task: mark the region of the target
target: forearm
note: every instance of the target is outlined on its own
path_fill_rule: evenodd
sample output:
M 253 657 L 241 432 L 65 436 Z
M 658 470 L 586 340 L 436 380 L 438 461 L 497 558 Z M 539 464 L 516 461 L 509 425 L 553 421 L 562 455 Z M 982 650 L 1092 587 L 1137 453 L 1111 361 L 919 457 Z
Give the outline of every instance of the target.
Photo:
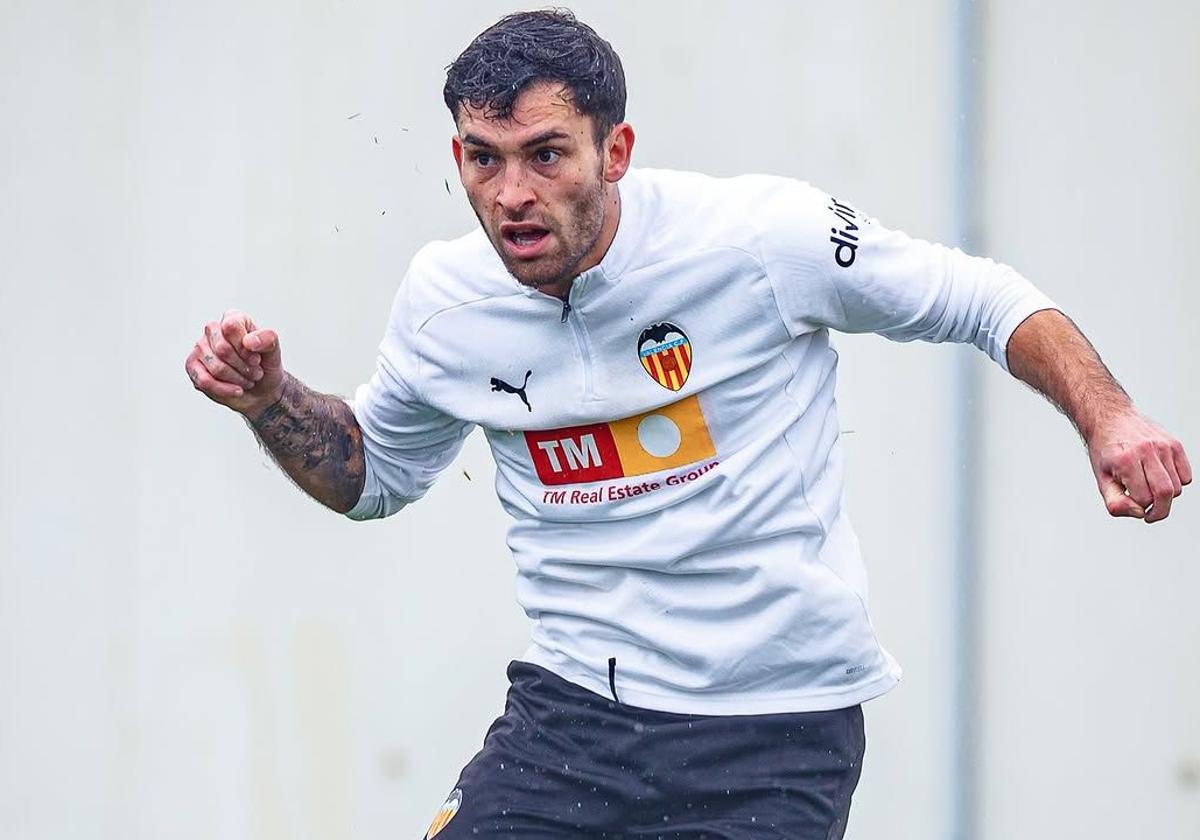
M 1042 310 L 1031 315 L 1014 331 L 1008 343 L 1007 353 L 1010 372 L 1044 395 L 1068 417 L 1078 430 L 1086 443 L 1091 443 L 1099 427 L 1132 410 L 1131 400 L 1103 363 L 1095 349 L 1069 318 L 1055 310 Z
M 365 465 L 361 430 L 349 406 L 339 398 L 314 392 L 286 373 L 280 399 L 248 420 L 262 444 L 288 476 L 303 490 L 318 501 L 337 512 L 344 513 L 354 507 L 362 492 L 365 479 Z

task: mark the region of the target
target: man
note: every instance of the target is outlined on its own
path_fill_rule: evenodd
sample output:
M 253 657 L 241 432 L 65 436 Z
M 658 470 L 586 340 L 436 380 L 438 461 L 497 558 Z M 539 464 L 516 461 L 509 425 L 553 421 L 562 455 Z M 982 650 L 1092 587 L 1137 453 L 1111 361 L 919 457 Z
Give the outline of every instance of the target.
M 421 497 L 475 425 L 483 428 L 496 459 L 500 500 L 514 520 L 508 539 L 518 567 L 517 596 L 534 623 L 532 647 L 511 667 L 508 704 L 434 820 L 426 837 L 841 837 L 865 747 L 860 704 L 892 688 L 900 671 L 875 638 L 865 607 L 865 574 L 844 505 L 830 330 L 873 331 L 897 340 L 970 341 L 1059 406 L 1080 430 L 1109 513 L 1159 522 L 1192 476 L 1182 445 L 1139 414 L 1083 336 L 1040 292 L 1008 267 L 887 231 L 845 202 L 789 179 L 758 176 L 719 180 L 693 174 L 630 169 L 635 133 L 624 120 L 625 89 L 621 63 L 609 44 L 565 12 L 509 15 L 480 35 L 449 68 L 444 95 L 457 127 L 451 149 L 482 229 L 455 241 L 432 243 L 415 256 L 395 301 L 374 376 L 350 402 L 315 393 L 283 370 L 277 336 L 235 310 L 207 326 L 185 364 L 197 389 L 244 415 L 283 469 L 313 498 L 355 519 L 386 516 Z

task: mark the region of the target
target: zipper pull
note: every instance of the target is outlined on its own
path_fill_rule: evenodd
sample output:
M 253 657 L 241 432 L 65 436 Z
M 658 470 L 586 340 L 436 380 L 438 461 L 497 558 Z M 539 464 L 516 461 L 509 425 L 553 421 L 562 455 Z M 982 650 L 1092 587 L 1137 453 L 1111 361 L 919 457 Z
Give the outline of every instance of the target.
M 571 308 L 569 300 L 563 299 L 563 307 L 560 320 L 560 323 L 567 323 Z

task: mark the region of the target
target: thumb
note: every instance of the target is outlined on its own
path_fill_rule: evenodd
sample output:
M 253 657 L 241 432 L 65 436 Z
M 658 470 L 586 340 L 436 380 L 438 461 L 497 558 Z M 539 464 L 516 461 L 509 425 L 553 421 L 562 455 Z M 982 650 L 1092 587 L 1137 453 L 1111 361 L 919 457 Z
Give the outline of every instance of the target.
M 1121 482 L 1111 475 L 1106 475 L 1100 479 L 1100 491 L 1104 499 L 1109 514 L 1115 517 L 1127 517 L 1144 518 L 1146 511 L 1125 493 L 1125 487 Z
M 259 329 L 247 333 L 242 341 L 243 348 L 261 355 L 261 365 L 265 373 L 279 371 L 282 367 L 278 336 L 272 329 Z

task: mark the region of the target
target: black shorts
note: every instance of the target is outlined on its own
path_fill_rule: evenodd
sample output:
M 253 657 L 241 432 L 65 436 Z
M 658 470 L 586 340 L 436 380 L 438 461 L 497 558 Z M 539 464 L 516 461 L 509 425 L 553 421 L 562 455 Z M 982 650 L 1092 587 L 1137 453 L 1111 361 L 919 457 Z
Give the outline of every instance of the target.
M 640 838 L 732 840 L 785 837 L 789 840 L 837 840 L 843 836 L 852 795 L 859 778 L 865 743 L 861 706 L 826 712 L 731 716 L 676 714 L 631 707 L 583 689 L 538 666 L 514 661 L 507 670 L 511 684 L 504 714 L 490 727 L 480 752 L 468 764 L 426 835 L 443 840 L 466 838 Z

